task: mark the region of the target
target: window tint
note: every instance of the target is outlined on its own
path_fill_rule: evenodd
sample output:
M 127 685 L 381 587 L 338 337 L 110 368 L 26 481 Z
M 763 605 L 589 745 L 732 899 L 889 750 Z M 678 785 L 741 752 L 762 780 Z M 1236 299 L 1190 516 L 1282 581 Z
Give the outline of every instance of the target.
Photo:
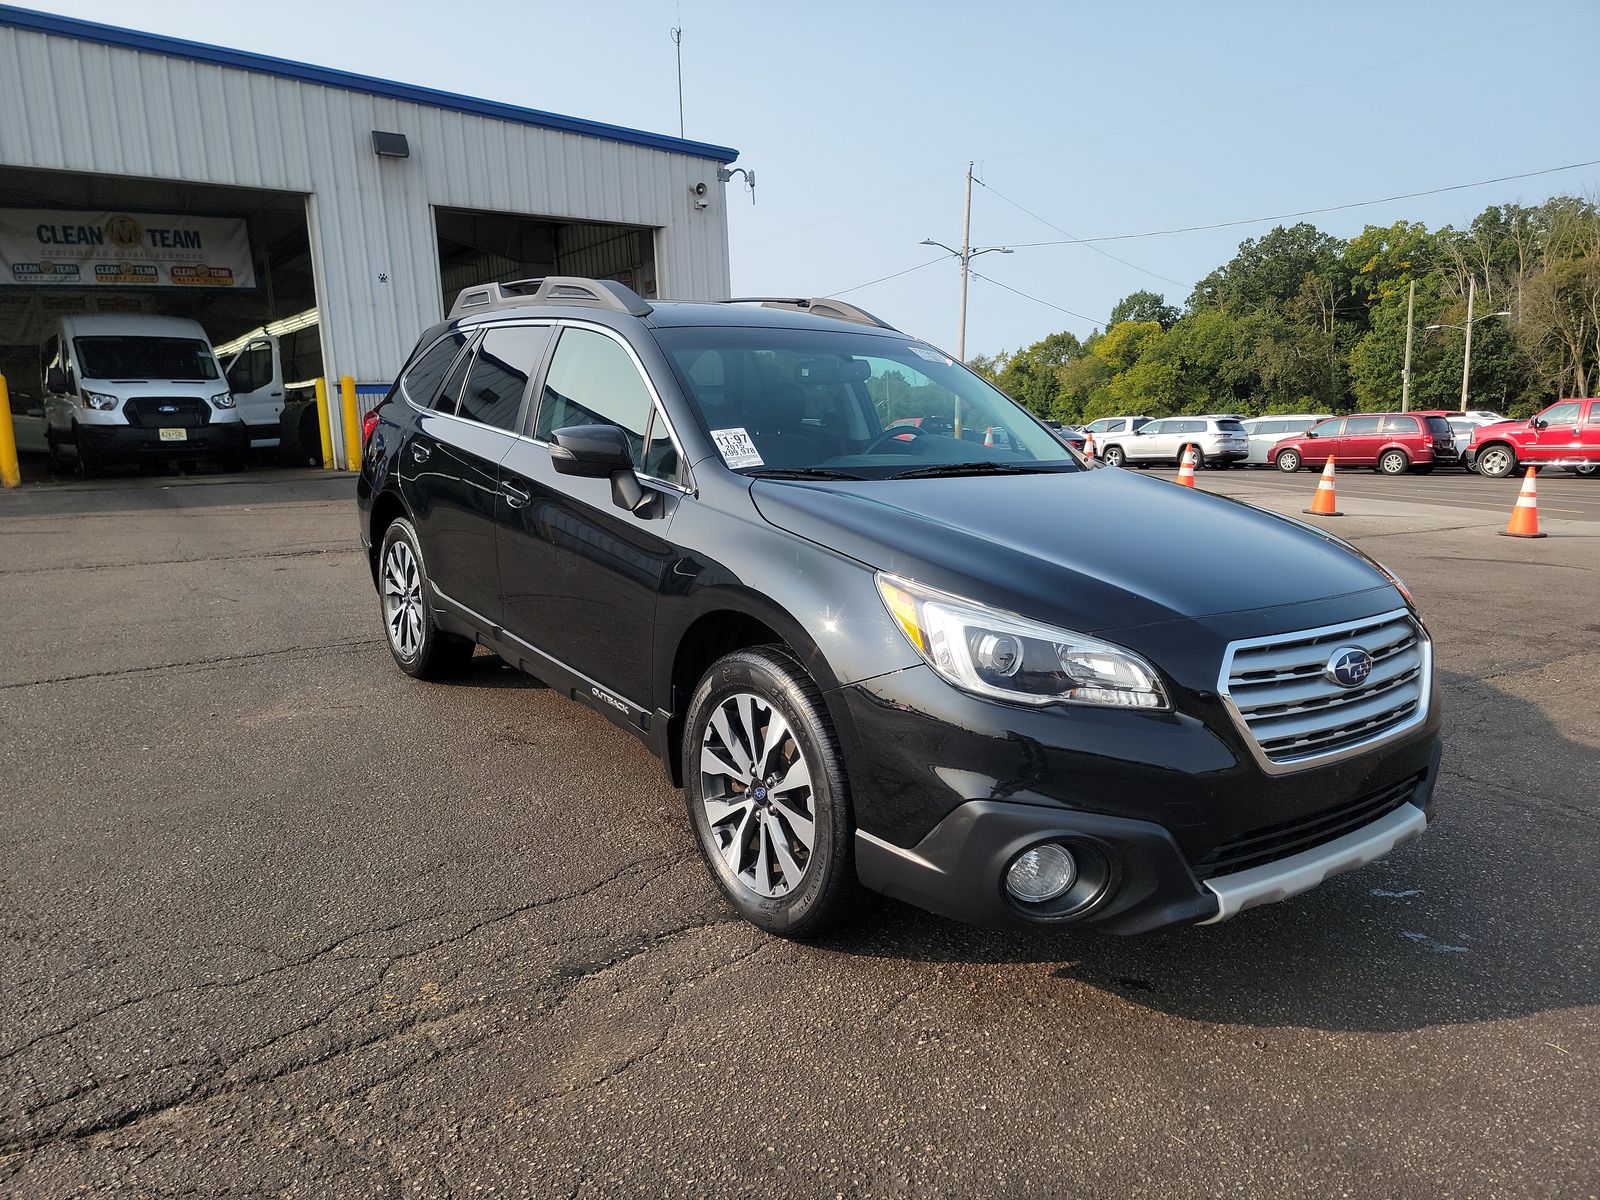
M 1343 419 L 1335 419 L 1328 421 L 1324 421 L 1313 426 L 1309 432 L 1319 438 L 1335 437 L 1340 436 L 1344 423 Z
M 1376 436 L 1380 431 L 1382 418 L 1375 416 L 1360 416 L 1349 418 L 1346 423 L 1345 436 Z
M 652 398 L 641 375 L 625 349 L 610 337 L 585 329 L 569 328 L 563 330 L 548 372 L 539 407 L 536 429 L 537 436 L 547 441 L 554 430 L 569 426 L 592 424 L 613 424 L 626 432 L 637 457 L 652 410 Z
M 467 339 L 460 331 L 453 331 L 416 360 L 403 378 L 402 386 L 408 400 L 421 407 L 431 407 L 448 370 Z
M 1404 415 L 1390 415 L 1383 418 L 1382 423 L 1382 432 L 1388 434 L 1414 434 L 1419 432 L 1417 418 Z
M 530 377 L 540 361 L 552 334 L 550 326 L 505 326 L 488 329 L 480 343 L 461 397 L 459 415 L 501 429 L 516 429 L 524 393 Z
M 1149 423 L 1149 418 L 1137 417 L 1131 419 L 1129 431 L 1136 431 Z
M 1555 405 L 1540 415 L 1550 425 L 1569 425 L 1576 424 L 1581 403 L 1577 401 L 1568 401 Z
M 1216 421 L 1216 425 L 1221 431 L 1236 433 L 1243 432 L 1244 427 L 1241 421 L 1230 419 Z

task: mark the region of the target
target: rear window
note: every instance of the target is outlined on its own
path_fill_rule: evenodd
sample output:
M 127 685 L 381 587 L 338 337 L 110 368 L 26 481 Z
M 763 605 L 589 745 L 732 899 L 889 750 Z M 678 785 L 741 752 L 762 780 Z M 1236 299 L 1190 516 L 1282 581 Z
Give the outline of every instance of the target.
M 1149 418 L 1138 417 L 1131 420 L 1130 427 L 1130 431 L 1138 430 L 1149 423 Z
M 402 378 L 402 388 L 412 403 L 420 407 L 431 407 L 449 370 L 467 339 L 459 330 L 455 330 L 417 359 Z
M 1425 418 L 1428 431 L 1435 438 L 1442 438 L 1453 439 L 1453 431 L 1447 419 L 1440 417 L 1430 417 Z
M 1220 420 L 1215 423 L 1220 431 L 1234 433 L 1240 433 L 1244 432 L 1244 427 L 1241 421 L 1235 420 Z

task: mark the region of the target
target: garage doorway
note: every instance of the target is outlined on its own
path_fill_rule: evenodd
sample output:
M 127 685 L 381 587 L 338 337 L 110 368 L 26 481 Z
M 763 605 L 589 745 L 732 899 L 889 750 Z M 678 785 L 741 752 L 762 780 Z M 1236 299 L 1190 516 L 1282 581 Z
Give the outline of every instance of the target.
M 486 283 L 558 275 L 617 280 L 648 299 L 657 296 L 655 228 L 449 208 L 435 208 L 442 287 L 442 311 L 447 315 L 461 289 Z
M 95 174 L 10 168 L 0 175 L 0 208 L 16 223 L 59 223 L 60 237 L 69 239 L 85 227 L 81 214 L 110 214 L 105 229 L 122 220 L 147 230 L 164 216 L 172 226 L 193 218 L 215 219 L 223 229 L 243 230 L 229 265 L 237 272 L 226 286 L 211 286 L 193 270 L 181 282 L 143 283 L 148 267 L 131 267 L 109 282 L 102 267 L 59 282 L 42 282 L 14 265 L 0 285 L 0 371 L 7 377 L 14 420 L 24 449 L 24 473 L 36 479 L 45 473 L 27 436 L 45 389 L 41 348 L 61 316 L 109 313 L 185 317 L 200 323 L 224 367 L 255 338 L 269 337 L 278 354 L 264 372 L 259 354 L 238 369 L 254 393 L 247 409 L 257 465 L 280 459 L 275 447 L 284 405 L 296 416 L 324 367 L 304 194 Z

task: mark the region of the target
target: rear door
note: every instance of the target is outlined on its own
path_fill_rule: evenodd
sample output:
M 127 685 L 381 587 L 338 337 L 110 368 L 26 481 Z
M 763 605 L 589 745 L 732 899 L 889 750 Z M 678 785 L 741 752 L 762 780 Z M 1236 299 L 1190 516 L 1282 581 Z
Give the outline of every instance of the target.
M 1600 399 L 1588 401 L 1586 414 L 1578 430 L 1578 456 L 1587 463 L 1600 463 Z
M 1380 451 L 1386 442 L 1382 432 L 1382 416 L 1371 415 L 1347 417 L 1335 460 L 1338 465 L 1372 466 L 1377 463 Z
M 246 425 L 253 446 L 269 446 L 278 444 L 280 417 L 284 407 L 285 392 L 277 337 L 264 334 L 250 340 L 226 366 L 225 373 L 241 419 Z

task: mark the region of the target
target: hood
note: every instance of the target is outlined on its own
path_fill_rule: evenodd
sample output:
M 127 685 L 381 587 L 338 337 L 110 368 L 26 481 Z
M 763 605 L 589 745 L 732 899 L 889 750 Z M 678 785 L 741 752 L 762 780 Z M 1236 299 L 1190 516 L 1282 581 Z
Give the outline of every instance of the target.
M 1482 425 L 1475 426 L 1468 435 L 1468 442 L 1479 440 L 1490 433 L 1494 434 L 1526 431 L 1529 427 L 1529 419 L 1509 419 L 1503 421 Z
M 1111 467 L 1071 473 L 826 483 L 755 480 L 751 496 L 767 522 L 880 569 L 1000 608 L 1088 632 L 1301 604 L 1366 591 L 1387 593 L 1374 604 L 1398 604 L 1387 580 L 1364 559 L 1325 536 L 1235 501 Z

